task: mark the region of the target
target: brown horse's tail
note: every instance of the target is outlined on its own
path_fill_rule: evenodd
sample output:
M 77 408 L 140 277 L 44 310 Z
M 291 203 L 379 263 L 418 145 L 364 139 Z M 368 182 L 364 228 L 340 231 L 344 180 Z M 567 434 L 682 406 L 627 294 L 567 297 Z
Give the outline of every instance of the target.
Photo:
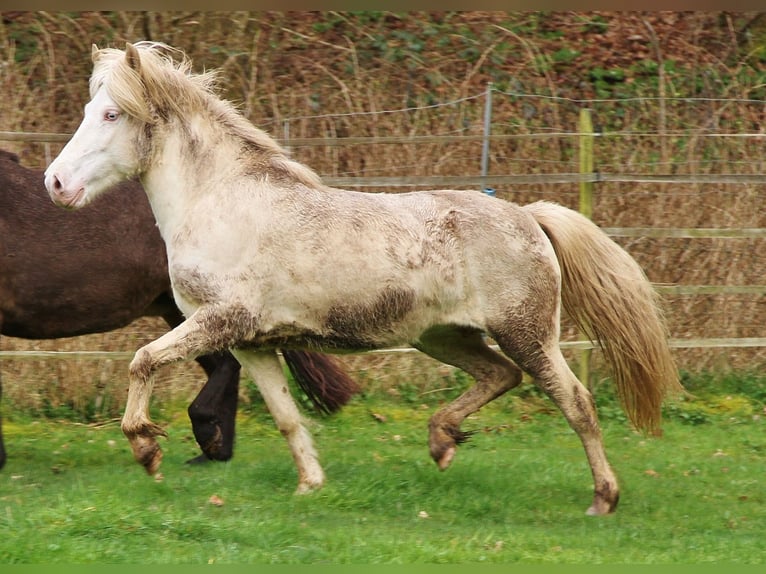
M 337 411 L 347 403 L 353 395 L 361 390 L 358 384 L 348 376 L 335 359 L 327 355 L 310 351 L 282 350 L 282 354 L 288 367 L 296 382 L 320 412 L 329 414 Z
M 585 216 L 562 206 L 547 202 L 537 202 L 522 208 L 535 218 L 553 245 L 562 272 L 562 303 L 565 310 L 589 338 L 600 346 L 612 368 L 619 397 L 630 420 L 637 428 L 651 432 L 658 432 L 661 419 L 661 406 L 666 393 L 682 391 L 676 367 L 667 342 L 668 335 L 657 294 L 636 261 Z

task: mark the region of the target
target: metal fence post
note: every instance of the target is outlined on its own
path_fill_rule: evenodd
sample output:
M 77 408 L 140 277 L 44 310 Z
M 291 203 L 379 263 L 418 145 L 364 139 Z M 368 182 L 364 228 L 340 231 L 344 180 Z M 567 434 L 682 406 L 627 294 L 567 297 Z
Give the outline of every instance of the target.
M 495 196 L 495 190 L 489 187 L 486 183 L 486 178 L 488 174 L 489 156 L 489 148 L 491 127 L 492 105 L 492 82 L 488 82 L 485 94 L 484 122 L 481 163 L 482 190 L 489 195 Z

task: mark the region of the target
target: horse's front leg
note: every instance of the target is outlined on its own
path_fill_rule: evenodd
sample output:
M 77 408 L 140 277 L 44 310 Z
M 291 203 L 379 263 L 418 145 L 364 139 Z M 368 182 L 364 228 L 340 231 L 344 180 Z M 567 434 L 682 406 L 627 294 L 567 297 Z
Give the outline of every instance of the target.
M 159 468 L 162 458 L 162 451 L 156 439 L 157 436 L 168 436 L 162 428 L 151 421 L 148 414 L 155 374 L 160 367 L 181 359 L 191 358 L 214 350 L 211 337 L 200 324 L 201 311 L 197 311 L 188 319 L 166 334 L 138 350 L 129 366 L 129 388 L 126 406 L 122 421 L 122 431 L 130 442 L 135 459 L 144 466 L 148 474 L 155 475 Z M 220 342 L 222 333 L 214 333 L 216 341 Z
M 297 493 L 305 493 L 320 488 L 324 482 L 324 474 L 310 435 L 304 425 L 299 411 L 290 393 L 284 372 L 275 351 L 247 351 L 239 349 L 232 349 L 232 353 L 253 378 L 281 434 L 286 438 L 298 471 L 298 482 Z

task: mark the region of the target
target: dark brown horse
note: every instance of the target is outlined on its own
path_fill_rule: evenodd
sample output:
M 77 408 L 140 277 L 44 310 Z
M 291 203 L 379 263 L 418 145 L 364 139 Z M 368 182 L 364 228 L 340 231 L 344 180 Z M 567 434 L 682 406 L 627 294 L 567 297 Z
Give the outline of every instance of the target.
M 141 185 L 132 182 L 123 184 L 116 201 L 99 202 L 77 213 L 68 213 L 52 204 L 43 186 L 43 172 L 22 167 L 14 154 L 0 150 L 0 334 L 27 339 L 49 339 L 109 331 L 121 327 L 142 316 L 160 316 L 173 328 L 184 319 L 172 299 L 165 249 Z M 196 359 L 208 376 L 207 382 L 188 409 L 195 437 L 204 453 L 192 460 L 227 460 L 232 457 L 239 382 L 240 365 L 228 351 L 201 356 Z M 283 356 L 297 382 L 321 411 L 332 412 L 341 407 L 359 388 L 330 357 L 316 353 L 284 350 Z M 5 463 L 6 458 L 0 417 L 0 469 Z

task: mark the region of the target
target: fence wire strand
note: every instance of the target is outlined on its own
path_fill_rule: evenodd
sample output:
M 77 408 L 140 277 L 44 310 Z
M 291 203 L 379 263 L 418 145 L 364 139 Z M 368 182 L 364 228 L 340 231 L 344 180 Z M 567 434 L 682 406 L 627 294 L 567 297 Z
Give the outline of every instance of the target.
M 766 166 L 762 146 L 766 131 L 766 101 L 746 98 L 648 97 L 582 99 L 499 90 L 490 86 L 494 115 L 488 135 L 483 133 L 482 119 L 487 91 L 439 103 L 393 109 L 291 116 L 256 124 L 275 128 L 274 136 L 288 146 L 297 158 L 318 170 L 328 183 L 357 188 L 441 187 L 459 180 L 461 187 L 478 187 L 488 182 L 510 188 L 507 195 L 521 201 L 533 196 L 519 189 L 531 186 L 536 197 L 576 200 L 578 181 L 591 181 L 609 190 L 598 197 L 604 202 L 652 201 L 656 203 L 693 200 L 721 216 L 718 230 L 691 208 L 688 215 L 697 217 L 701 224 L 650 230 L 648 225 L 623 226 L 618 220 L 607 230 L 632 240 L 631 248 L 639 248 L 648 240 L 687 238 L 683 241 L 734 241 L 722 237 L 726 229 L 741 240 L 757 241 L 764 238 L 764 219 L 753 206 L 762 206 L 765 200 Z M 723 257 L 752 261 L 759 257 L 756 249 L 731 245 L 727 247 L 695 247 L 694 255 L 686 255 L 682 246 L 676 259 L 710 257 L 698 264 L 710 266 Z M 686 348 L 766 346 L 763 337 L 712 337 L 708 338 L 692 337 L 674 339 L 674 346 Z M 0 131 L 0 140 L 19 143 L 36 142 L 48 145 L 66 143 L 70 134 Z M 592 137 L 598 146 L 596 172 L 589 174 L 578 173 L 578 144 L 582 137 Z M 646 113 L 641 108 L 661 102 L 665 108 L 682 110 L 672 123 L 638 125 Z M 387 124 L 378 127 L 383 136 L 369 136 L 370 119 L 395 116 L 409 117 L 407 135 L 390 133 Z M 581 132 L 575 118 L 581 108 L 593 109 L 594 132 Z M 481 145 L 489 147 L 488 174 L 479 173 Z M 420 161 L 420 153 L 426 146 L 442 159 L 431 164 Z M 752 215 L 748 221 L 732 226 L 734 207 Z M 357 146 L 365 144 L 364 161 L 345 157 Z M 736 111 L 737 106 L 757 110 L 746 123 Z M 730 285 L 722 285 L 722 291 L 753 288 L 759 285 Z M 23 351 L 4 351 L 0 357 L 24 358 Z M 619 145 L 625 146 L 626 156 L 611 154 Z M 726 200 L 727 205 L 710 206 L 716 199 Z M 374 153 L 374 146 L 386 145 L 383 152 Z M 765 293 L 754 291 L 761 303 Z M 92 354 L 95 359 L 111 351 Z

